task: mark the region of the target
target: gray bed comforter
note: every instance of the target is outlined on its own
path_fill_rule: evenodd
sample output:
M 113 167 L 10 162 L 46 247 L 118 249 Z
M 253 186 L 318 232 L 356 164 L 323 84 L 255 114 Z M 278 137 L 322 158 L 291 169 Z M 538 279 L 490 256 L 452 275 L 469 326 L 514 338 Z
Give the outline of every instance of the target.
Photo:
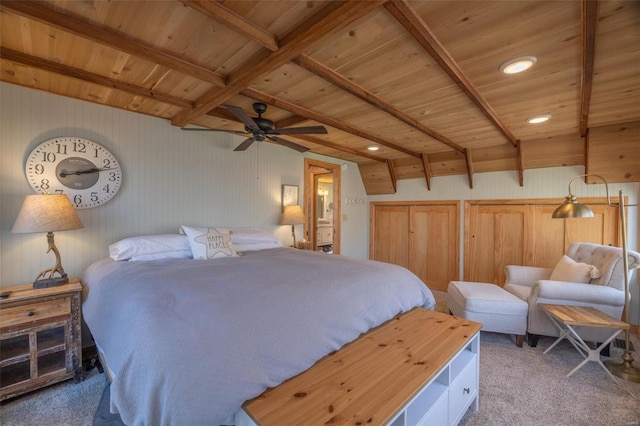
M 115 376 L 111 386 L 111 410 L 119 413 L 127 425 L 209 425 L 232 424 L 234 415 L 245 401 L 311 367 L 317 360 L 398 314 L 419 306 L 431 309 L 435 303 L 431 292 L 418 278 L 406 269 L 390 264 L 287 248 L 278 248 L 247 253 L 240 257 L 206 260 L 180 259 L 144 262 L 116 262 L 110 259 L 99 260 L 89 267 L 82 278 L 85 285 L 84 318 Z

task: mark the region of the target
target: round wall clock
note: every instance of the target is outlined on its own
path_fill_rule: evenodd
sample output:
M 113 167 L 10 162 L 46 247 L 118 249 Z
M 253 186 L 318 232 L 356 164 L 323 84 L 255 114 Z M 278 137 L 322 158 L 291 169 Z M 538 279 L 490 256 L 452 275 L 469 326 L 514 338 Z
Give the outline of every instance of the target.
M 122 182 L 122 171 L 120 165 L 113 154 L 101 145 L 90 140 L 73 137 L 57 137 L 41 143 L 28 156 L 25 166 L 25 171 L 28 182 L 36 192 L 44 194 L 66 194 L 76 209 L 92 208 L 103 204 L 113 197 L 118 191 Z

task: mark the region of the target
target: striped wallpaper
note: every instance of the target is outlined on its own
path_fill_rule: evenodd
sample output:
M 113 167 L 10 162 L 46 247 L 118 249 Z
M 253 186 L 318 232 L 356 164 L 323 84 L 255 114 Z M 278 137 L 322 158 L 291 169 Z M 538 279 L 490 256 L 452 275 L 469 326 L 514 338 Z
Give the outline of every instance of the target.
M 93 261 L 107 256 L 108 245 L 126 236 L 178 232 L 179 225 L 208 226 L 257 226 L 274 233 L 286 245 L 291 244 L 290 227 L 279 225 L 282 184 L 299 185 L 302 203 L 304 156 L 293 150 L 267 143 L 256 143 L 243 153 L 232 151 L 244 138 L 223 133 L 183 132 L 165 120 L 63 97 L 0 82 L 0 218 L 0 278 L 3 287 L 32 281 L 41 270 L 54 264 L 53 254 L 46 255 L 46 238 L 44 234 L 11 234 L 11 229 L 26 194 L 33 193 L 24 174 L 24 161 L 34 147 L 45 140 L 58 136 L 75 136 L 90 139 L 110 149 L 120 162 L 123 170 L 123 183 L 119 192 L 106 204 L 92 209 L 77 210 L 85 229 L 56 233 L 55 237 L 66 272 L 71 276 L 78 276 Z M 366 243 L 367 223 L 356 220 L 366 216 L 366 205 L 343 205 L 343 214 L 348 217 L 343 226 L 342 253 L 366 258 L 368 254 Z M 365 198 L 365 192 L 356 165 L 321 156 L 309 155 L 322 161 L 343 164 L 343 196 Z M 302 234 L 302 225 L 297 228 L 298 239 Z
M 110 149 L 122 164 L 124 179 L 120 192 L 103 206 L 78 212 L 85 229 L 56 233 L 56 242 L 61 252 L 64 267 L 71 277 L 78 275 L 92 262 L 107 255 L 108 245 L 124 237 L 135 235 L 176 232 L 181 224 L 200 226 L 210 225 L 259 226 L 276 234 L 286 246 L 290 243 L 290 227 L 279 225 L 281 184 L 299 185 L 302 194 L 304 156 L 292 150 L 269 144 L 256 144 L 242 154 L 231 151 L 243 139 L 223 133 L 182 132 L 167 121 L 0 82 L 0 281 L 3 287 L 31 281 L 39 271 L 54 264 L 52 255 L 46 255 L 46 238 L 40 234 L 11 235 L 11 228 L 25 195 L 32 193 L 24 174 L 24 159 L 38 143 L 56 136 L 77 136 L 93 140 Z M 309 157 L 342 165 L 342 254 L 362 258 L 368 258 L 369 201 L 565 197 L 570 178 L 584 172 L 583 166 L 525 170 L 523 187 L 519 186 L 516 172 L 478 173 L 474 175 L 474 188 L 470 190 L 466 175 L 432 178 L 432 191 L 427 191 L 424 179 L 400 180 L 395 195 L 367 197 L 356 164 L 310 154 Z M 630 207 L 628 220 L 629 247 L 637 251 L 640 231 L 638 207 Z M 577 181 L 572 188 L 577 197 L 604 196 L 604 185 L 585 185 Z M 640 184 L 611 184 L 612 197 L 621 189 L 635 205 L 640 197 Z M 639 296 L 637 274 L 634 278 L 631 317 L 635 324 L 640 323 Z M 362 204 L 346 200 L 366 200 Z M 301 235 L 303 227 L 297 227 L 297 235 Z

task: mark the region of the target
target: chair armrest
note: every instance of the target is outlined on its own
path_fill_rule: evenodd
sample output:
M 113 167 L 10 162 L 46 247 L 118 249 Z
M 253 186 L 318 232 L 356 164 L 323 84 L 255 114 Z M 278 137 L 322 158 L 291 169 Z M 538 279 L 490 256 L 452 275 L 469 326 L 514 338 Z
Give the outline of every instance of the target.
M 551 275 L 553 270 L 549 268 L 535 267 L 531 266 L 507 265 L 505 268 L 506 279 L 505 284 L 514 284 L 523 285 L 531 287 L 536 284 L 537 281 L 542 280 L 547 280 Z
M 539 280 L 532 293 L 534 296 L 548 300 L 572 301 L 613 306 L 623 306 L 625 301 L 624 292 L 611 287 L 599 285 L 547 280 Z

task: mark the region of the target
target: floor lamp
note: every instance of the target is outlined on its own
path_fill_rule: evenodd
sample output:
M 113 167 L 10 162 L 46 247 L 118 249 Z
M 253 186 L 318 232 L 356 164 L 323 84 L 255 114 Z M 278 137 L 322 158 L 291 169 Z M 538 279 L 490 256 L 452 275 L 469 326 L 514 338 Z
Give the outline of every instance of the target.
M 621 236 L 622 240 L 623 260 L 625 288 L 625 301 L 624 308 L 625 316 L 624 321 L 628 323 L 630 291 L 629 290 L 629 273 L 625 207 L 623 193 L 622 189 L 619 192 L 619 200 L 618 204 L 611 203 L 608 188 L 608 184 L 604 178 L 595 174 L 585 174 L 574 177 L 569 183 L 569 193 L 564 203 L 553 212 L 552 218 L 583 218 L 594 217 L 593 211 L 588 207 L 578 202 L 576 197 L 571 192 L 571 185 L 575 180 L 583 177 L 592 176 L 598 177 L 604 182 L 606 191 L 607 201 L 607 205 L 612 206 L 617 206 L 619 210 Z M 622 356 L 622 361 L 620 362 L 609 360 L 604 363 L 612 374 L 627 380 L 640 383 L 640 368 L 633 365 L 634 361 L 630 348 L 630 331 L 628 328 L 625 332 L 625 350 Z M 636 204 L 628 206 L 638 206 Z

